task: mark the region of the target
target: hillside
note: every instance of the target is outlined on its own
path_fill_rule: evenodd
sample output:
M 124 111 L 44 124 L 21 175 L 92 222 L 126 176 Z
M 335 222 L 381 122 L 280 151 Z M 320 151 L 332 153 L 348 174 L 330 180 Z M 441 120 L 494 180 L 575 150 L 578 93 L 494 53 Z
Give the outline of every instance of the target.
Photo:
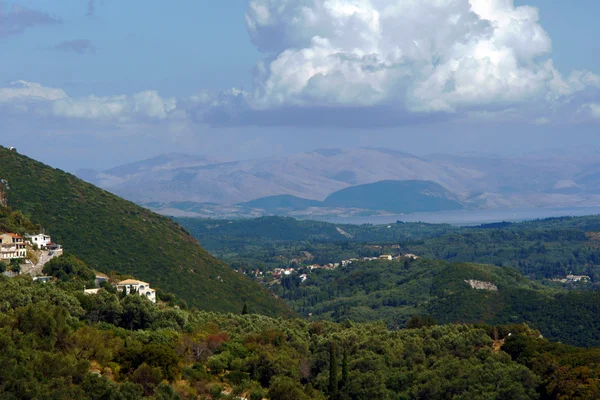
M 295 319 L 271 318 L 256 314 L 236 315 L 156 306 L 138 295 L 123 296 L 104 290 L 93 296 L 84 295 L 78 284 L 37 283 L 25 276 L 12 279 L 0 275 L 0 361 L 5 368 L 0 369 L 0 399 L 161 399 L 165 400 L 220 399 L 322 400 L 326 399 L 379 400 L 404 399 L 444 400 L 449 399 L 597 399 L 600 368 L 597 362 L 600 350 L 579 348 L 549 342 L 527 326 L 449 325 L 429 327 L 427 320 L 411 319 L 410 328 L 391 332 L 380 323 L 369 324 L 317 322 Z
M 91 268 L 104 272 L 116 271 L 122 274 L 130 274 L 149 282 L 154 286 L 176 294 L 190 305 L 208 310 L 228 312 L 240 312 L 245 301 L 252 310 L 270 315 L 292 315 L 291 310 L 268 292 L 228 267 L 205 251 L 187 231 L 169 219 L 158 215 L 80 180 L 74 176 L 52 168 L 4 148 L 0 148 L 0 178 L 8 181 L 7 197 L 10 206 L 21 211 L 32 220 L 46 228 L 56 242 L 63 244 L 69 252 L 85 261 Z
M 495 324 L 526 323 L 541 331 L 543 335 L 551 340 L 582 346 L 600 346 L 600 294 L 593 292 L 573 292 L 551 289 L 529 280 L 513 269 L 477 264 L 461 264 L 430 260 L 411 261 L 376 261 L 365 263 L 354 263 L 349 266 L 332 270 L 298 271 L 308 274 L 308 279 L 301 283 L 297 275 L 283 278 L 280 294 L 291 303 L 300 314 L 316 319 L 329 319 L 335 321 L 349 320 L 360 322 L 383 320 L 391 327 L 403 327 L 412 315 L 431 316 L 440 323 L 480 323 Z M 472 281 L 477 289 L 472 287 L 468 281 Z
M 459 227 L 442 224 L 410 223 L 397 223 L 386 225 L 344 225 L 310 221 L 302 221 L 281 217 L 268 217 L 256 219 L 234 220 L 178 219 L 180 223 L 205 245 L 212 254 L 232 264 L 248 263 L 274 265 L 279 266 L 302 256 L 303 252 L 310 252 L 318 263 L 340 262 L 345 259 L 386 254 L 413 253 L 427 258 L 458 262 L 471 262 L 513 267 L 531 279 L 564 278 L 568 273 L 589 275 L 596 284 L 600 279 L 600 216 L 564 217 L 516 223 L 500 223 L 471 227 Z M 338 228 L 348 235 L 339 234 Z M 269 225 L 278 226 L 272 230 Z
M 409 181 L 381 181 L 375 183 L 355 186 L 343 189 L 332 194 L 325 199 L 323 205 L 327 207 L 354 208 L 373 210 L 381 210 L 393 213 L 431 212 L 438 211 L 458 210 L 463 208 L 461 204 L 453 199 L 453 195 L 437 183 L 425 181 L 413 180 Z

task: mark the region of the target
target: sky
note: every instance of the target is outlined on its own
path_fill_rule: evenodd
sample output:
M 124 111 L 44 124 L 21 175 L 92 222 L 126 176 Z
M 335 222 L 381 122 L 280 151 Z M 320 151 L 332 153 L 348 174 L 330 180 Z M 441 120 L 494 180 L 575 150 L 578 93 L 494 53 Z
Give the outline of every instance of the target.
M 0 1 L 0 143 L 66 171 L 88 168 L 99 170 L 169 152 L 204 154 L 223 161 L 290 154 L 322 148 L 371 146 L 388 147 L 418 154 L 476 152 L 509 154 L 575 145 L 600 145 L 600 27 L 596 21 L 600 8 L 598 0 L 580 0 L 573 2 L 538 0 L 179 0 L 173 3 L 160 0 L 36 0 Z

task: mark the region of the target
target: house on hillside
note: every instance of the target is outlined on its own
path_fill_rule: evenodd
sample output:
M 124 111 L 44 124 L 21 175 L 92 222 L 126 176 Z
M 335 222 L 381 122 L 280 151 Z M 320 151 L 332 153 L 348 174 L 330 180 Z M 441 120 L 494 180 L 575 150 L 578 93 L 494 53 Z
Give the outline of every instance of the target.
M 381 260 L 386 260 L 391 261 L 393 259 L 392 255 L 380 255 L 379 258 Z
M 567 282 L 574 282 L 585 281 L 589 281 L 591 280 L 589 276 L 583 275 L 567 275 Z
M 50 236 L 42 233 L 34 235 L 27 235 L 25 236 L 28 241 L 33 245 L 37 245 L 39 249 L 45 250 L 48 244 L 52 244 L 52 241 Z
M 46 249 L 51 251 L 55 251 L 62 250 L 62 246 L 60 244 L 56 244 L 56 243 L 51 242 L 46 244 Z
M 122 281 L 115 285 L 118 291 L 124 292 L 128 295 L 133 294 L 138 294 L 147 298 L 156 304 L 156 291 L 153 289 L 151 289 L 149 283 L 143 282 L 138 280 L 130 279 Z
M 26 258 L 27 254 L 26 246 L 23 237 L 16 234 L 10 233 L 2 233 L 0 236 L 0 259 L 7 260 Z

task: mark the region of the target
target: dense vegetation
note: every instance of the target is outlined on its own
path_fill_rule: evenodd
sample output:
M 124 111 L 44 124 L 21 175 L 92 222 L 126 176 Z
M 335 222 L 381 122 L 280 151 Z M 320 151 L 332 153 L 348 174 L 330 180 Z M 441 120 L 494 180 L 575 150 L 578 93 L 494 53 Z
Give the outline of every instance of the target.
M 550 343 L 525 326 L 501 327 L 450 325 L 393 331 L 378 323 L 365 324 L 318 322 L 276 319 L 251 314 L 239 315 L 189 311 L 154 305 L 140 295 L 121 296 L 104 291 L 95 296 L 85 296 L 76 282 L 36 283 L 26 276 L 12 279 L 0 277 L 0 394 L 3 399 L 136 399 L 144 397 L 158 399 L 234 399 L 242 396 L 254 400 L 266 397 L 272 400 L 335 399 L 343 400 L 382 399 L 580 399 L 597 398 L 600 350 L 586 350 Z
M 514 269 L 474 264 L 458 264 L 441 261 L 422 260 L 378 261 L 353 264 L 333 270 L 299 270 L 309 276 L 303 283 L 297 274 L 282 277 L 281 285 L 276 285 L 272 288 L 291 304 L 302 315 L 315 319 L 326 319 L 336 321 L 350 320 L 360 322 L 384 320 L 390 328 L 404 327 L 412 315 L 430 316 L 441 323 L 486 323 L 495 324 L 526 323 L 539 330 L 548 339 L 583 346 L 600 346 L 600 293 L 571 291 L 551 289 L 527 279 Z M 492 283 L 498 290 L 475 290 L 466 281 L 471 280 Z
M 307 261 L 323 264 L 355 257 L 410 253 L 429 258 L 460 262 L 474 262 L 513 267 L 532 279 L 563 277 L 570 273 L 590 275 L 594 281 L 600 279 L 600 216 L 555 218 L 514 224 L 505 223 L 493 224 L 476 227 L 455 227 L 443 224 L 399 223 L 381 226 L 365 225 L 336 225 L 324 222 L 298 221 L 290 218 L 272 217 L 237 221 L 184 219 L 178 220 L 215 255 L 233 265 L 239 266 L 250 265 L 268 269 L 290 264 L 292 260 L 303 260 L 306 251 L 312 256 Z M 340 233 L 337 228 L 341 229 L 345 234 Z
M 42 229 L 40 226 L 31 222 L 27 217 L 20 212 L 12 210 L 7 207 L 0 207 L 0 232 L 8 232 L 23 235 L 27 233 L 36 232 Z
M 153 213 L 84 182 L 71 175 L 0 147 L 0 178 L 8 182 L 7 196 L 9 205 L 43 226 L 56 242 L 61 243 L 71 253 L 84 261 L 93 269 L 104 272 L 116 271 L 122 274 L 128 274 L 147 281 L 153 285 L 174 293 L 192 305 L 208 310 L 223 311 L 240 311 L 244 303 L 248 303 L 255 311 L 271 315 L 291 315 L 292 311 L 283 303 L 277 300 L 267 291 L 231 269 L 208 253 L 186 231 L 171 220 Z M 12 223 L 4 218 L 5 223 Z

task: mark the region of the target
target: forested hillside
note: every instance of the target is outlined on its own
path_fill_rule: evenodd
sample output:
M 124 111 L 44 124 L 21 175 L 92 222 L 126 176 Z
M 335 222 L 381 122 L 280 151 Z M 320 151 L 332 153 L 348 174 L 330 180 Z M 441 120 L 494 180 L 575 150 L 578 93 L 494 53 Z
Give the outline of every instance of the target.
M 538 279 L 563 277 L 570 273 L 588 275 L 595 281 L 600 279 L 600 216 L 555 218 L 511 224 L 507 223 L 489 224 L 476 227 L 457 227 L 445 224 L 399 223 L 384 225 L 339 225 L 321 222 L 295 220 L 290 218 L 270 217 L 248 220 L 207 220 L 183 219 L 177 220 L 202 242 L 212 254 L 234 265 L 252 264 L 272 267 L 284 265 L 294 259 L 302 258 L 303 251 L 310 253 L 315 263 L 329 263 L 355 257 L 410 253 L 429 258 L 460 262 L 474 262 L 513 267 L 532 279 Z
M 96 296 L 85 296 L 76 282 L 37 283 L 26 277 L 10 279 L 0 276 L 0 363 L 0 397 L 4 399 L 190 399 L 239 399 L 301 400 L 316 399 L 364 400 L 421 399 L 433 400 L 453 398 L 476 399 L 590 399 L 598 397 L 600 350 L 576 348 L 552 343 L 539 337 L 539 333 L 521 325 L 495 327 L 460 325 L 432 326 L 391 332 L 381 323 L 362 324 L 273 319 L 259 315 L 236 315 L 183 310 L 157 306 L 138 295 L 122 297 L 103 290 Z
M 404 327 L 413 315 L 429 316 L 440 323 L 482 323 L 495 324 L 526 323 L 541 331 L 543 335 L 551 340 L 583 346 L 600 346 L 600 293 L 571 291 L 552 289 L 527 279 L 514 269 L 476 264 L 460 264 L 429 260 L 407 260 L 401 261 L 383 261 L 359 262 L 332 270 L 321 269 L 317 270 L 300 269 L 297 274 L 283 277 L 281 285 L 273 286 L 283 298 L 289 301 L 300 314 L 316 320 L 323 319 L 338 321 L 350 320 L 360 322 L 384 320 L 390 328 Z M 485 287 L 490 284 L 488 289 L 473 288 L 468 281 L 474 281 Z M 307 273 L 307 280 L 302 282 L 298 273 Z
M 84 182 L 65 172 L 49 167 L 17 153 L 0 147 L 0 179 L 6 180 L 5 189 L 9 206 L 21 212 L 46 229 L 56 242 L 60 243 L 70 252 L 85 261 L 93 269 L 104 272 L 116 271 L 122 274 L 129 274 L 149 282 L 154 286 L 176 294 L 190 305 L 209 310 L 238 313 L 246 302 L 256 311 L 270 315 L 293 315 L 292 311 L 268 292 L 242 275 L 236 273 L 223 263 L 206 252 L 186 230 L 172 221 Z

